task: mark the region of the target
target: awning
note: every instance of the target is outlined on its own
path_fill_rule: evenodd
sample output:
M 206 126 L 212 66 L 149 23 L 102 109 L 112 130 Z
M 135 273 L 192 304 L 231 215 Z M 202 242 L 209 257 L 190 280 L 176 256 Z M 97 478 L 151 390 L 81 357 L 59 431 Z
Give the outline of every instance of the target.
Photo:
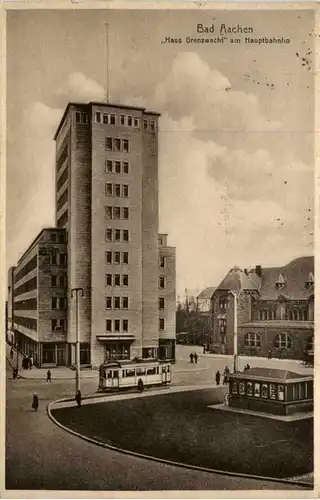
M 131 342 L 136 339 L 134 335 L 97 335 L 96 337 L 98 341 L 119 341 L 126 342 L 124 341 Z

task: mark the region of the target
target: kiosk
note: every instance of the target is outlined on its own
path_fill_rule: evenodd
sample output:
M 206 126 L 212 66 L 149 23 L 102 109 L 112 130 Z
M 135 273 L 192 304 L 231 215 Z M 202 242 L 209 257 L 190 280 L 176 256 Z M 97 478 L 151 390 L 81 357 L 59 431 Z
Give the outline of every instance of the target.
M 298 412 L 313 411 L 313 376 L 298 374 L 287 370 L 262 368 L 256 367 L 240 373 L 229 374 L 229 388 L 228 403 L 230 407 L 238 408 L 281 415 L 287 415 Z

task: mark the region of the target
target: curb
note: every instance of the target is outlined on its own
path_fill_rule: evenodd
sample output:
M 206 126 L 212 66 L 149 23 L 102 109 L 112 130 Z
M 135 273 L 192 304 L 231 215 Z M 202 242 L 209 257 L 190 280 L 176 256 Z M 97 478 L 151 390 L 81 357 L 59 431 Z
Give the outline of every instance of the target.
M 104 443 L 79 433 L 65 426 L 52 416 L 51 407 L 55 404 L 69 401 L 69 399 L 63 398 L 49 403 L 46 409 L 48 416 L 53 423 L 63 430 L 85 441 L 90 443 L 112 451 L 142 459 L 177 467 L 203 472 L 232 477 L 236 477 L 277 483 L 298 486 L 308 490 L 314 490 L 314 486 L 308 482 L 282 479 L 265 476 L 251 475 L 243 473 L 231 472 L 207 468 L 164 459 L 128 450 Z

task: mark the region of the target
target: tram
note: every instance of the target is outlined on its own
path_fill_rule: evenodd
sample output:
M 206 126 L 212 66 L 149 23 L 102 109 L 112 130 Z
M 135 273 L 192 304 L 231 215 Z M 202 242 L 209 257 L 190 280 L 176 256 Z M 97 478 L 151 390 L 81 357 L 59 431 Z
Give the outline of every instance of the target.
M 172 374 L 172 366 L 170 362 L 153 361 L 129 362 L 120 362 L 113 360 L 111 360 L 101 365 L 99 369 L 99 391 L 119 390 L 122 389 L 138 387 L 138 382 L 141 378 L 144 387 L 168 385 L 171 384 Z

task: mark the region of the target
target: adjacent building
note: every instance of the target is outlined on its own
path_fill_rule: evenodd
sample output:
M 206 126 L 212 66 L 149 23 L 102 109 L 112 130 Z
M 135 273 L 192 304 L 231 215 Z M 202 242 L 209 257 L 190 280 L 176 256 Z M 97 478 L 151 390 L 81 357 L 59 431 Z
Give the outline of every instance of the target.
M 167 245 L 167 235 L 159 233 L 158 178 L 158 113 L 148 111 L 143 108 L 100 103 L 78 104 L 69 102 L 55 135 L 56 147 L 56 228 L 44 230 L 22 257 L 14 271 L 18 293 L 14 300 L 14 327 L 18 341 L 25 350 L 34 352 L 34 359 L 43 364 L 75 364 L 76 320 L 75 300 L 71 300 L 71 290 L 81 287 L 84 295 L 80 300 L 80 363 L 96 366 L 108 359 L 175 359 L 175 248 Z M 43 259 L 39 259 L 45 242 L 55 251 L 58 245 L 58 254 L 64 254 L 63 268 L 56 269 L 48 256 L 45 283 L 41 273 Z M 28 310 L 27 319 L 16 308 L 16 302 L 31 299 L 23 310 Z M 33 279 L 31 290 L 18 289 L 25 282 Z M 62 244 L 51 240 L 52 234 L 65 239 Z M 52 278 L 57 288 L 44 289 Z M 55 328 L 59 328 L 59 338 L 51 321 L 58 321 Z M 57 302 L 53 301 L 52 291 L 56 292 Z M 41 298 L 45 293 L 47 298 L 41 306 Z M 32 269 L 25 267 L 32 261 Z M 59 316 L 52 315 L 58 310 Z
M 300 257 L 282 267 L 264 268 L 259 265 L 252 269 L 233 268 L 227 274 L 213 294 L 212 303 L 213 330 L 211 342 L 211 349 L 217 352 L 228 354 L 234 354 L 234 339 L 236 335 L 238 354 L 248 355 L 284 357 L 295 359 L 302 359 L 306 350 L 313 350 L 314 336 L 314 257 Z

